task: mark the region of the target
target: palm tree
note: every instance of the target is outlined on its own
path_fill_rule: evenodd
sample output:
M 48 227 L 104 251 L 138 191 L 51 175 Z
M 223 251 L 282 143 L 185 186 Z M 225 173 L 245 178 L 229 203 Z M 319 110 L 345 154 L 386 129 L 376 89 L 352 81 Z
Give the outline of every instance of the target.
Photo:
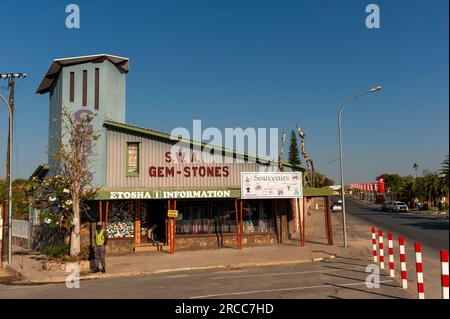
M 413 163 L 413 168 L 415 171 L 415 175 L 417 180 L 417 171 L 419 167 L 420 166 L 416 163 Z
M 431 203 L 433 207 L 436 207 L 439 200 L 442 194 L 442 189 L 439 177 L 437 174 L 429 174 L 425 176 L 424 185 L 424 190 L 428 197 L 429 202 Z
M 440 174 L 442 178 L 443 185 L 445 189 L 445 193 L 448 194 L 449 190 L 449 155 L 446 155 L 441 167 Z

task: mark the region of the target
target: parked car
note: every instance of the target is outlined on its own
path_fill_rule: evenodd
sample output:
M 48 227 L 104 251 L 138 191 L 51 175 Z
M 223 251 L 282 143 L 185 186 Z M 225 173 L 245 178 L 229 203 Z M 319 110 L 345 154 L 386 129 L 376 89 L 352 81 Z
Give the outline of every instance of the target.
M 408 212 L 408 207 L 405 202 L 394 201 L 390 206 L 389 204 L 388 210 L 392 212 Z
M 338 212 L 342 211 L 342 200 L 340 200 L 336 203 L 333 203 L 332 208 L 331 206 L 331 211 L 334 212 Z
M 391 201 L 385 201 L 381 206 L 381 210 L 384 211 L 388 211 L 390 206 L 394 203 Z

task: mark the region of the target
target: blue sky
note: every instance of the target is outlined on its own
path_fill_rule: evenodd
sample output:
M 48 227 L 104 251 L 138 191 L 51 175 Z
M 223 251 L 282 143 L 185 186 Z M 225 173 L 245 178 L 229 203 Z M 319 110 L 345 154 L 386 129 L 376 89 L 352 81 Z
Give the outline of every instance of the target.
M 202 119 L 204 127 L 276 127 L 287 131 L 299 122 L 307 137 L 306 146 L 318 169 L 337 181 L 339 176 L 338 161 L 330 162 L 338 157 L 337 117 L 339 106 L 346 97 L 381 83 L 383 90 L 378 94 L 363 97 L 346 110 L 344 116 L 344 147 L 346 162 L 346 181 L 351 182 L 369 182 L 384 171 L 413 175 L 412 163 L 417 162 L 422 169 L 437 170 L 448 151 L 449 140 L 448 45 L 448 0 L 418 1 L 343 0 L 297 1 L 230 0 L 92 1 L 17 1 L 0 3 L 0 72 L 26 72 L 30 77 L 19 81 L 16 93 L 16 144 L 13 175 L 27 177 L 40 163 L 45 162 L 48 131 L 48 95 L 36 95 L 35 91 L 53 59 L 73 56 L 107 53 L 129 57 L 131 69 L 127 82 L 127 123 L 167 131 L 179 126 L 191 128 L 193 119 Z M 81 11 L 81 29 L 71 31 L 65 27 L 65 7 L 70 3 L 79 4 Z M 365 6 L 371 3 L 379 4 L 381 11 L 381 29 L 366 29 L 365 24 Z M 0 106 L 0 176 L 4 174 L 7 115 L 6 107 Z M 3 88 L 0 94 L 8 94 Z

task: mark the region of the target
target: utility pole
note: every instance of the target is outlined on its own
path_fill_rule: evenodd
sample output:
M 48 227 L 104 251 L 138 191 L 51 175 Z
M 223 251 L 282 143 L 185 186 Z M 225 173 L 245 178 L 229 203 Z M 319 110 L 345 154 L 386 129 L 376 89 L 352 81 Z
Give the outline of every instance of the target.
M 10 73 L 6 74 L 0 74 L 0 79 L 8 79 L 8 85 L 10 92 L 9 101 L 6 102 L 9 110 L 9 119 L 8 142 L 7 150 L 6 171 L 6 180 L 7 190 L 5 193 L 3 215 L 3 233 L 1 257 L 1 261 L 11 264 L 12 260 L 12 233 L 11 229 L 12 225 L 12 182 L 11 171 L 12 159 L 11 161 L 12 153 L 12 145 L 14 114 L 14 104 L 15 82 L 16 78 L 26 77 L 27 75 L 23 73 Z

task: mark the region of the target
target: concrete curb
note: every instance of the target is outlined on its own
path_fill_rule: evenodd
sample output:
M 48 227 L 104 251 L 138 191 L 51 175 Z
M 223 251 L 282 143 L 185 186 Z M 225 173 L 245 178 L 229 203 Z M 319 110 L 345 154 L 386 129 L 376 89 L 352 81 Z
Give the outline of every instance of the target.
M 20 280 L 24 280 L 25 278 L 25 276 L 19 271 L 14 268 L 10 265 L 6 264 L 4 268 L 12 275 Z
M 283 265 L 290 265 L 316 262 L 336 258 L 334 254 L 327 257 L 313 258 L 301 260 L 282 261 L 284 260 L 265 262 L 229 264 L 220 264 L 208 266 L 188 267 L 156 270 L 152 271 L 125 272 L 117 273 L 93 274 L 81 275 L 79 280 L 107 279 L 140 276 L 177 272 L 200 270 L 219 269 L 231 269 L 270 266 Z M 8 266 L 19 280 L 20 278 L 20 284 L 27 285 L 57 283 L 66 283 L 66 277 L 61 276 L 44 279 L 35 279 L 29 278 L 22 273 Z

